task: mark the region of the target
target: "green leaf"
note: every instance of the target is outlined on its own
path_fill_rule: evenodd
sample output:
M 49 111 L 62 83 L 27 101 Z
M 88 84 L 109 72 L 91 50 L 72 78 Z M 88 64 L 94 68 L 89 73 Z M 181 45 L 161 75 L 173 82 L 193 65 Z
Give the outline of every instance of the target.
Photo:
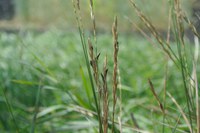
M 39 85 L 39 83 L 37 82 L 28 81 L 24 80 L 12 80 L 12 82 L 25 85 Z
M 40 112 L 38 113 L 37 118 L 43 117 L 50 113 L 60 109 L 66 109 L 66 106 L 62 105 L 54 105 L 56 106 L 52 106 L 44 109 Z
M 88 81 L 87 79 L 81 66 L 80 71 L 80 73 L 82 78 L 83 84 L 83 86 L 86 92 L 88 101 L 90 102 L 88 103 L 91 103 L 92 93 L 91 88 L 89 86 L 90 83 L 88 83 L 89 79 Z

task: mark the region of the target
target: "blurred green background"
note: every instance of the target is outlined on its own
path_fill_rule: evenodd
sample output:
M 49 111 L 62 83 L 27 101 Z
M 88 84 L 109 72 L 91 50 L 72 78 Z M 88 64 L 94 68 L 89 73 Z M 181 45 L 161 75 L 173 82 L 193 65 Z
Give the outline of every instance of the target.
M 54 27 L 55 28 L 68 30 L 70 28 L 76 28 L 74 15 L 73 10 L 73 5 L 71 0 L 14 0 L 16 7 L 16 15 L 12 21 L 0 21 L 0 27 L 21 28 L 37 28 L 42 30 Z M 104 31 L 109 31 L 113 21 L 114 16 L 117 15 L 119 19 L 119 27 L 121 31 L 133 31 L 132 26 L 127 19 L 127 17 L 134 20 L 135 23 L 142 27 L 143 26 L 138 18 L 135 13 L 128 0 L 122 1 L 124 0 L 94 0 L 95 12 L 96 19 L 97 25 L 97 29 Z M 135 0 L 141 10 L 144 11 L 151 21 L 155 24 L 158 29 L 166 29 L 167 24 L 168 20 L 168 12 L 169 4 L 167 0 L 150 0 L 152 1 L 144 0 Z M 83 22 L 86 29 L 91 29 L 90 13 L 89 4 L 88 0 L 80 0 L 81 7 L 81 11 L 83 16 Z M 188 16 L 190 16 L 192 7 L 192 0 L 190 1 L 186 0 L 182 0 L 183 9 L 187 12 Z

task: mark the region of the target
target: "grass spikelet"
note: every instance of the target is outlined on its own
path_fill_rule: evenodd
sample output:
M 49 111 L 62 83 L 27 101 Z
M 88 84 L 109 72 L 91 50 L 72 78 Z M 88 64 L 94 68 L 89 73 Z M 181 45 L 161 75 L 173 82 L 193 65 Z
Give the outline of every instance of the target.
M 188 25 L 189 27 L 195 35 L 199 38 L 200 38 L 200 36 L 196 29 L 194 25 L 188 18 L 185 14 L 183 14 L 183 18 Z
M 96 23 L 94 9 L 94 5 L 93 0 L 89 0 L 90 14 L 93 27 L 93 33 L 94 45 L 91 44 L 91 40 L 90 43 L 93 49 L 92 52 L 93 50 L 93 57 L 94 55 L 96 56 L 93 60 L 94 66 L 93 70 L 94 72 L 94 76 L 97 87 L 99 93 L 98 97 L 99 95 L 99 99 L 101 99 L 102 91 L 101 92 L 101 87 L 99 79 L 99 72 L 98 63 L 98 59 L 100 55 L 100 53 L 98 53 L 97 46 L 97 42 L 96 27 Z M 100 100 L 99 101 L 100 103 Z
M 93 26 L 93 34 L 95 43 L 96 47 L 95 45 L 95 51 L 97 55 L 97 43 L 96 30 L 96 24 L 94 11 L 94 7 L 93 0 L 90 0 L 90 14 Z
M 177 60 L 178 60 L 177 56 L 176 55 L 172 49 L 162 38 L 157 31 L 155 27 L 142 12 L 137 6 L 133 0 L 128 0 L 130 1 L 138 16 L 149 30 L 155 38 L 160 45 L 164 51 L 177 66 L 176 61 Z
M 94 49 L 94 48 L 92 44 L 90 39 L 88 37 L 89 52 L 90 60 L 90 64 L 92 68 L 93 72 L 93 76 L 97 87 L 98 89 L 99 94 L 99 98 L 101 98 L 101 94 L 102 94 L 99 78 L 98 67 L 98 61 L 100 54 L 100 52 L 95 58 Z
M 112 122 L 112 132 L 114 132 L 114 126 L 115 108 L 117 100 L 117 93 L 118 79 L 117 81 L 118 77 L 117 79 L 118 62 L 118 49 L 119 51 L 118 39 L 117 24 L 117 17 L 115 17 L 112 29 L 113 39 L 114 53 L 113 57 L 114 55 L 114 61 L 113 76 L 113 93 L 112 91 L 113 95 L 113 107 Z
M 145 31 L 139 27 L 136 23 L 131 20 L 130 18 L 126 17 L 126 18 L 129 22 L 131 24 L 140 32 L 142 36 L 144 36 L 153 46 L 157 46 L 156 45 L 155 43 L 149 35 L 148 36 L 146 32 L 145 34 Z
M 158 96 L 155 91 L 154 86 L 151 80 L 149 79 L 148 78 L 148 82 L 150 86 L 150 88 L 151 90 L 159 105 L 161 110 L 163 113 L 164 115 L 165 113 L 165 111 L 163 106 Z
M 107 57 L 105 57 L 103 71 L 102 75 L 101 73 L 103 84 L 103 125 L 104 133 L 107 133 L 108 129 L 108 116 L 109 110 L 108 105 L 109 107 L 108 98 L 108 94 L 107 79 L 107 75 L 108 71 L 107 64 Z

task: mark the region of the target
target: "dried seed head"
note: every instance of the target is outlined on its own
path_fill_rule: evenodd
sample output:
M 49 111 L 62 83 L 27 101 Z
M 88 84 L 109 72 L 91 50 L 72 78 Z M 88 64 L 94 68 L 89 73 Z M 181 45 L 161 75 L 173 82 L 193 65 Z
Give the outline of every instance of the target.
M 88 38 L 89 51 L 89 54 L 92 61 L 94 59 L 94 55 L 93 50 L 94 49 L 91 42 L 90 38 Z
M 103 96 L 103 121 L 104 133 L 107 133 L 108 127 L 108 110 L 109 112 L 108 103 L 108 94 L 107 79 L 107 71 L 108 73 L 107 64 L 107 57 L 106 55 L 104 62 L 103 70 L 103 74 L 101 74 L 103 82 L 103 94 L 102 92 Z
M 118 55 L 118 51 L 119 47 L 118 44 L 118 40 L 117 25 L 117 17 L 115 17 L 115 18 L 112 29 L 113 39 L 114 54 L 113 55 L 114 61 L 113 76 L 113 93 L 112 91 L 113 95 L 113 107 L 112 122 L 113 126 L 112 127 L 112 133 L 114 132 L 114 124 L 115 112 L 115 108 L 117 100 L 117 87 L 118 83 L 117 78 L 118 62 L 118 58 L 117 60 Z

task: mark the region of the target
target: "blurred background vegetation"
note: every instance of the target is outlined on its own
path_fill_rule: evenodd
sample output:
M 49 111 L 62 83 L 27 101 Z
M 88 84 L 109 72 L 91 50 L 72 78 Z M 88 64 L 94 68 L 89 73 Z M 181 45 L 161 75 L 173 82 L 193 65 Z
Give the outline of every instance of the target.
M 16 13 L 13 20 L 9 21 L 0 21 L 0 27 L 8 27 L 17 29 L 24 28 L 34 28 L 43 30 L 54 27 L 55 28 L 68 30 L 74 28 L 76 28 L 74 15 L 73 10 L 73 5 L 71 0 L 14 0 L 15 9 Z M 130 19 L 134 19 L 134 22 L 140 26 L 143 27 L 143 26 L 131 7 L 130 3 L 128 1 L 116 0 L 112 1 L 104 0 L 94 0 L 95 12 L 97 24 L 97 29 L 104 31 L 109 31 L 113 20 L 113 16 L 117 15 L 119 18 L 119 27 L 121 31 L 133 31 L 132 26 L 127 19 L 127 15 Z M 168 20 L 168 12 L 169 4 L 167 0 L 153 0 L 149 1 L 145 0 L 137 0 L 136 2 L 139 6 L 156 26 L 157 28 L 162 30 L 166 29 Z M 90 13 L 89 6 L 89 2 L 86 0 L 80 0 L 82 14 L 84 18 L 83 22 L 86 28 L 87 29 L 91 29 Z M 188 16 L 191 16 L 192 4 L 192 0 L 190 2 L 186 0 L 181 0 L 184 10 L 186 10 Z

